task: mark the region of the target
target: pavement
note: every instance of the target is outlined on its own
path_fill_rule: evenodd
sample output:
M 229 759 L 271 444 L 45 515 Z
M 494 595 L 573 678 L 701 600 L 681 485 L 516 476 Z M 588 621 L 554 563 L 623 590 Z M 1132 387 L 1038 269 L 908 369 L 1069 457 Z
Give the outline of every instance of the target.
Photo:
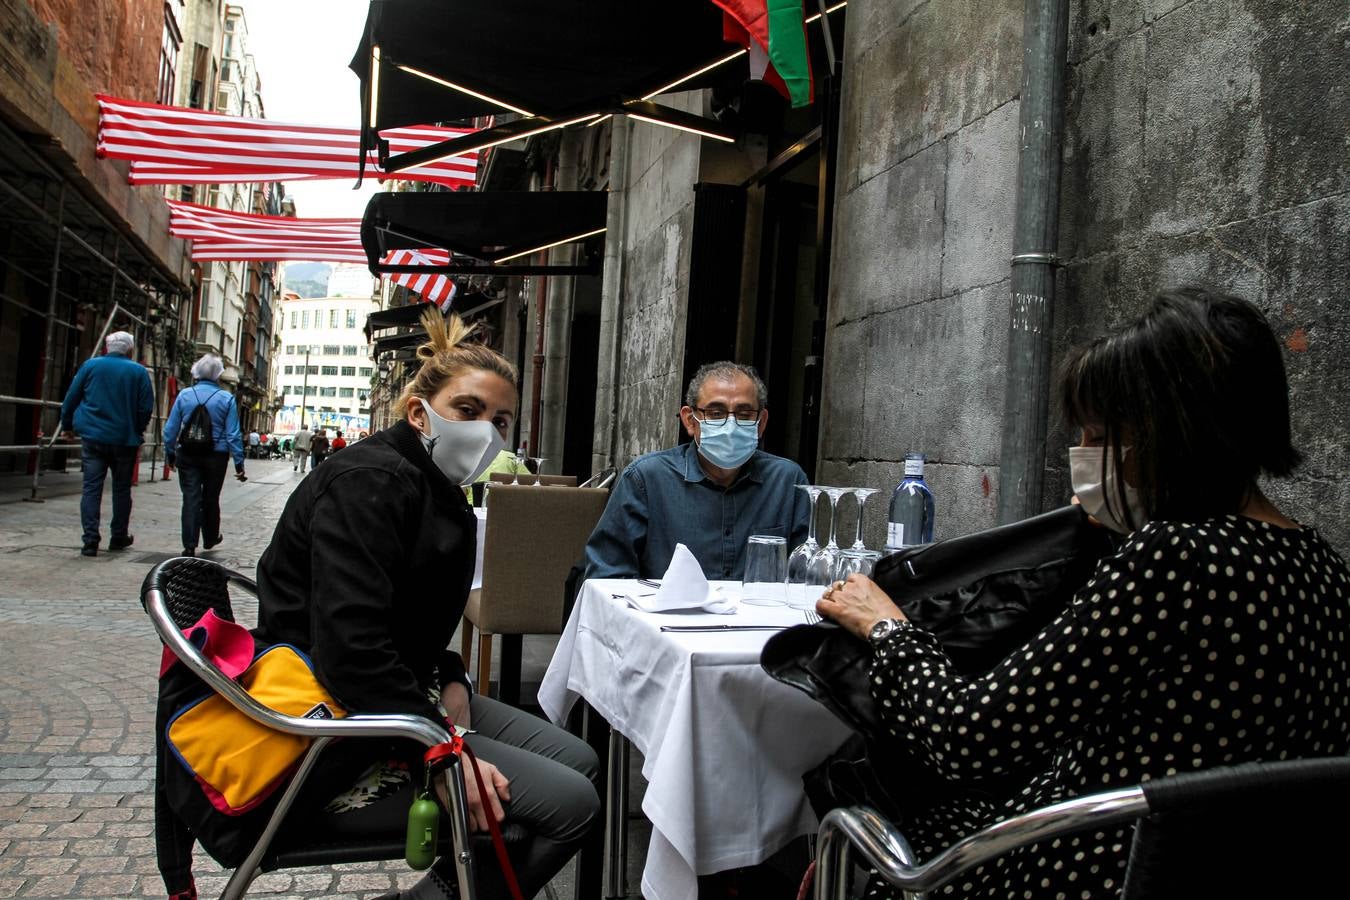
M 12 476 L 0 479 L 0 898 L 39 896 L 95 898 L 164 896 L 153 843 L 153 723 L 159 643 L 139 603 L 140 582 L 152 564 L 178 554 L 181 498 L 176 480 L 151 480 L 147 464 L 133 493 L 132 548 L 80 557 L 79 473 L 44 474 L 40 503 L 27 502 L 29 479 Z M 247 484 L 228 478 L 221 497 L 223 545 L 203 554 L 251 577 L 290 492 L 302 479 L 286 461 L 249 461 Z M 422 876 L 398 860 L 268 873 L 254 882 L 250 896 L 369 898 L 416 883 Z M 540 635 L 525 639 L 523 681 L 527 691 L 541 679 L 557 639 Z M 228 875 L 199 850 L 194 868 L 201 897 L 219 896 Z M 649 828 L 639 817 L 630 826 L 628 884 L 638 885 Z M 640 755 L 634 752 L 631 818 L 641 800 Z M 560 898 L 573 896 L 569 863 L 553 884 Z M 234 612 L 247 625 L 256 622 L 256 605 L 240 603 Z M 111 491 L 107 485 L 102 516 L 106 549 Z

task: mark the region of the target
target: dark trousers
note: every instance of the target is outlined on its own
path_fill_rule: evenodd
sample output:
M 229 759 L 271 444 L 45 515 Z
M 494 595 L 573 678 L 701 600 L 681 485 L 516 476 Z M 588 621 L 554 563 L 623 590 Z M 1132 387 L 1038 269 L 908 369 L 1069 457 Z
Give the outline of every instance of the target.
M 466 739 L 480 760 L 494 763 L 509 780 L 511 800 L 504 804 L 506 815 L 503 825 L 509 855 L 524 897 L 534 897 L 570 859 L 601 815 L 598 791 L 599 764 L 596 755 L 584 742 L 541 718 L 489 698 L 473 694 L 470 709 L 472 733 Z M 409 806 L 422 783 L 417 775 L 412 784 L 366 807 L 332 817 L 336 828 L 359 834 L 404 834 Z M 496 857 L 485 835 L 475 835 L 473 847 L 480 899 L 491 900 L 509 897 Z M 457 881 L 453 860 L 444 856 L 433 867 L 440 880 L 453 885 Z M 465 756 L 465 778 L 473 777 Z M 443 830 L 451 826 L 443 819 Z
M 185 549 L 196 549 L 200 535 L 211 541 L 220 533 L 220 517 L 219 498 L 226 475 L 229 459 L 228 452 L 214 452 L 208 455 L 192 457 L 180 453 L 177 465 L 180 489 L 183 496 L 181 519 L 182 545 Z
M 130 486 L 135 466 L 137 448 L 84 440 L 82 444 L 82 462 L 83 484 L 80 508 L 84 545 L 97 545 L 100 541 L 100 512 L 104 482 L 107 475 L 111 470 L 113 483 L 111 536 L 120 538 L 127 535 L 132 505 Z

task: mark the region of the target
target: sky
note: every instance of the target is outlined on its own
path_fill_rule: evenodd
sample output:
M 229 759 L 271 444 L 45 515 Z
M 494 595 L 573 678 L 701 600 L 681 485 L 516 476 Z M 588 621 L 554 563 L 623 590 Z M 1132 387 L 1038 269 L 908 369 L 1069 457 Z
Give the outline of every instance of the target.
M 368 0 L 243 0 L 242 5 L 249 31 L 247 47 L 254 56 L 260 77 L 266 118 L 281 122 L 356 128 L 360 124 L 359 81 L 348 65 L 359 42 L 369 5 Z M 361 190 L 353 191 L 354 180 L 331 180 L 286 183 L 287 195 L 294 198 L 299 217 L 360 217 L 371 193 L 381 189 L 377 181 L 369 178 Z

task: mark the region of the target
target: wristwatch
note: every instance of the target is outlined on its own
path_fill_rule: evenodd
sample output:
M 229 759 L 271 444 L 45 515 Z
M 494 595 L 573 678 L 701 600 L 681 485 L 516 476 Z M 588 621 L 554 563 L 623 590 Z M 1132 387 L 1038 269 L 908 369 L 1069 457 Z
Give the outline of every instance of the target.
M 900 627 L 902 620 L 895 618 L 881 619 L 873 625 L 869 634 L 869 640 L 873 645 L 877 645 L 889 637 Z

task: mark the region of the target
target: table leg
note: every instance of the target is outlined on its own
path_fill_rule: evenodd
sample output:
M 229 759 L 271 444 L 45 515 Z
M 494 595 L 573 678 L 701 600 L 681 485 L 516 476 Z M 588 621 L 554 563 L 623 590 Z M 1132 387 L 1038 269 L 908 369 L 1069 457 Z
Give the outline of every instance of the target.
M 611 727 L 609 731 L 606 794 L 606 859 L 605 898 L 621 898 L 626 896 L 627 818 L 629 787 L 629 742 L 621 733 Z
M 605 830 L 595 826 L 586 837 L 576 857 L 575 884 L 574 894 L 575 900 L 593 900 L 601 896 L 605 850 Z M 608 723 L 584 700 L 578 700 L 569 722 L 577 727 L 576 734 L 586 741 L 596 754 L 599 770 L 597 774 L 598 785 L 603 786 L 607 784 L 607 757 Z M 607 799 L 607 791 L 601 791 L 602 806 Z

